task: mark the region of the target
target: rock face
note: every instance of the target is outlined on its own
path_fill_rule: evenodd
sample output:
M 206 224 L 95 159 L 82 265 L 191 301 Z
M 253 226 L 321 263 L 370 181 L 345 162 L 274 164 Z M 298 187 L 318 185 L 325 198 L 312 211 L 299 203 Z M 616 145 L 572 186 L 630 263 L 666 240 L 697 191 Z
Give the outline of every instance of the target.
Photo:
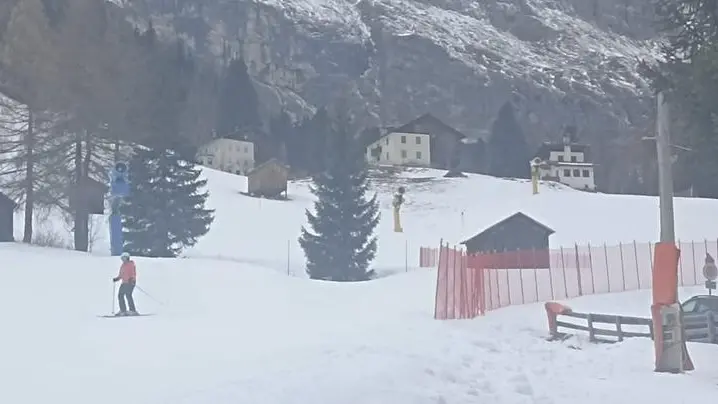
M 305 113 L 335 100 L 340 93 L 351 94 L 352 102 L 361 107 L 365 124 L 397 125 L 429 111 L 469 136 L 484 136 L 501 105 L 508 100 L 515 102 L 520 120 L 532 143 L 559 138 L 564 125 L 576 125 L 583 141 L 602 144 L 619 139 L 646 124 L 652 108 L 647 83 L 636 72 L 637 60 L 655 58 L 650 2 L 643 0 L 224 0 L 135 0 L 127 8 L 139 23 L 153 17 L 154 25 L 186 37 L 199 53 L 213 58 L 226 54 L 227 46 L 243 55 L 266 103 L 274 110 L 284 106 L 294 113 Z

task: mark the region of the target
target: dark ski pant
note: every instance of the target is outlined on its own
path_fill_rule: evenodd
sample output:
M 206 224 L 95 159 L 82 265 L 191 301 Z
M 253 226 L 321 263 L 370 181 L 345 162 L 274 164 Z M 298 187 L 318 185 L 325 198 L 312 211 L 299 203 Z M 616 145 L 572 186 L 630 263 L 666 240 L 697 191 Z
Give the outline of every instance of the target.
M 118 299 L 119 301 L 120 311 L 123 312 L 127 311 L 127 305 L 129 305 L 129 311 L 136 311 L 134 301 L 132 295 L 135 285 L 130 283 L 122 283 L 119 288 Z M 125 299 L 128 301 L 126 306 Z

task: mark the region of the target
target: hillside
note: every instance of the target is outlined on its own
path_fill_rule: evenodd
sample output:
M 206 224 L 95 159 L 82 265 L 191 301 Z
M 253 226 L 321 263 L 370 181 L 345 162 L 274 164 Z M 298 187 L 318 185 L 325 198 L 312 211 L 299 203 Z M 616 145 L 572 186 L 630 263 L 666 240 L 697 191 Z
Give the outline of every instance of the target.
M 3 301 L 13 304 L 5 313 L 0 341 L 0 376 L 4 382 L 0 394 L 0 402 L 18 404 L 69 402 L 80 404 L 205 404 L 255 403 L 272 404 L 424 404 L 453 403 L 540 404 L 680 402 L 688 395 L 697 401 L 709 401 L 715 396 L 716 345 L 689 344 L 697 370 L 684 376 L 654 374 L 651 340 L 635 339 L 614 345 L 588 344 L 584 338 L 575 338 L 566 344 L 546 342 L 546 318 L 541 304 L 504 308 L 474 321 L 441 322 L 432 319 L 435 271 L 417 271 L 371 282 L 348 284 L 316 282 L 287 277 L 246 264 L 197 259 L 138 259 L 139 285 L 161 304 L 136 291 L 137 307 L 153 317 L 106 319 L 95 317 L 110 312 L 111 279 L 116 273 L 117 259 L 57 250 L 6 244 L 0 246 L 0 275 L 10 287 L 3 290 Z M 647 293 L 616 295 L 614 300 L 594 296 L 568 303 L 582 309 L 620 310 L 648 314 Z
M 378 192 L 382 217 L 378 230 L 379 246 L 375 267 L 381 272 L 395 272 L 418 266 L 419 246 L 437 247 L 441 238 L 455 244 L 518 211 L 524 212 L 555 230 L 550 239 L 551 247 L 572 246 L 576 243 L 609 244 L 656 241 L 658 237 L 658 198 L 652 197 L 584 193 L 555 183 L 542 183 L 539 195 L 531 195 L 531 185 L 527 181 L 503 179 L 480 175 L 471 175 L 467 178 L 443 178 L 444 171 L 425 169 L 411 169 L 402 173 L 375 172 L 373 176 L 374 189 Z M 306 223 L 305 209 L 312 208 L 313 197 L 306 181 L 289 182 L 289 201 L 277 201 L 248 197 L 239 193 L 246 191 L 246 178 L 204 168 L 203 175 L 208 179 L 209 207 L 216 209 L 216 219 L 209 233 L 184 254 L 188 257 L 231 260 L 304 276 L 304 255 L 297 242 L 301 226 Z M 694 198 L 675 198 L 677 237 L 685 241 L 714 240 L 717 236 L 715 226 L 708 224 L 707 218 L 718 217 L 718 201 Z M 400 184 L 408 188 L 402 219 L 405 233 L 394 233 L 391 220 L 391 197 Z M 93 253 L 108 254 L 108 234 L 104 217 L 95 218 Z M 38 223 L 38 233 L 54 232 L 55 236 L 70 241 L 69 227 L 52 215 L 50 219 Z M 17 238 L 21 240 L 22 212 L 18 212 L 15 225 Z
M 268 0 L 246 1 L 229 0 L 168 2 L 160 0 L 127 1 L 129 18 L 141 25 L 151 19 L 167 38 L 177 34 L 191 42 L 199 54 L 216 59 L 226 56 L 228 47 L 246 60 L 265 104 L 276 110 L 283 106 L 298 115 L 318 106 L 330 104 L 353 82 L 353 105 L 366 116 L 364 124 L 400 125 L 429 111 L 470 136 L 479 136 L 491 123 L 503 103 L 513 99 L 520 111 L 520 120 L 533 142 L 558 137 L 564 124 L 575 124 L 588 142 L 605 147 L 647 125 L 652 110 L 647 82 L 636 71 L 638 60 L 656 58 L 652 4 L 639 0 L 492 0 L 479 2 L 468 0 Z

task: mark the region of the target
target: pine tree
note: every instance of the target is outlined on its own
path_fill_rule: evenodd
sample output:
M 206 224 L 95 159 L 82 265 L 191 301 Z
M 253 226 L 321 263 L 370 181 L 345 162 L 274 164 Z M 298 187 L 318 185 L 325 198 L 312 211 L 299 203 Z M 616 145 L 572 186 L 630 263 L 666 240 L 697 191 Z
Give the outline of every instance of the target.
M 302 227 L 299 242 L 305 253 L 307 260 L 307 272 L 312 279 L 339 281 L 360 281 L 370 279 L 374 274 L 368 268 L 376 253 L 377 239 L 373 234 L 379 220 L 378 206 L 376 195 L 367 200 L 366 195 L 369 186 L 368 173 L 362 145 L 349 131 L 349 119 L 346 114 L 340 114 L 331 120 L 331 134 L 327 141 L 326 168 L 313 176 L 313 185 L 311 189 L 317 200 L 314 205 L 315 214 L 307 210 L 308 227 Z
M 217 136 L 234 138 L 239 139 L 240 132 L 244 130 L 257 131 L 262 125 L 261 117 L 259 111 L 259 99 L 248 72 L 247 67 L 242 58 L 231 60 L 221 84 L 220 90 L 216 130 Z
M 524 134 L 516 119 L 513 106 L 510 102 L 506 102 L 500 109 L 497 117 L 492 126 L 491 136 L 488 145 L 488 153 L 490 157 L 490 161 L 489 174 L 493 176 L 513 178 L 528 178 L 530 175 L 530 169 L 529 165 L 530 155 L 527 142 Z
M 204 208 L 209 192 L 200 190 L 206 186 L 206 180 L 199 180 L 200 172 L 192 162 L 184 159 L 178 154 L 168 150 L 136 147 L 130 160 L 129 176 L 130 180 L 130 194 L 121 204 L 125 250 L 134 255 L 154 257 L 176 257 L 184 248 L 193 246 L 199 238 L 207 233 L 214 219 L 214 211 Z

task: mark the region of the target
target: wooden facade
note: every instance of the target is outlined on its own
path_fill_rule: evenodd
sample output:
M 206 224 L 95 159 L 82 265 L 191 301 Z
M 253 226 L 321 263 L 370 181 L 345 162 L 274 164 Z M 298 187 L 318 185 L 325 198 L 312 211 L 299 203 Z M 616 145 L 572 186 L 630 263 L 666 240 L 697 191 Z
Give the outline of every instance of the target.
M 467 139 L 465 135 L 453 128 L 431 114 L 427 113 L 397 128 L 392 128 L 390 132 L 414 133 L 429 134 L 430 138 L 431 163 L 432 167 L 449 170 L 460 169 L 462 165 L 463 150 L 465 145 L 462 140 Z
M 508 217 L 461 243 L 466 246 L 467 253 L 483 255 L 487 257 L 486 263 L 487 267 L 516 268 L 546 268 L 550 267 L 549 246 L 549 237 L 555 231 L 524 214 L 519 212 Z M 490 255 L 494 255 L 493 259 L 489 259 Z
M 104 214 L 105 204 L 105 196 L 108 190 L 109 186 L 91 178 L 85 178 L 85 179 L 78 188 L 76 185 L 70 195 L 70 207 L 74 212 L 78 198 L 82 198 L 82 202 L 87 209 L 89 214 L 95 214 L 100 215 Z
M 271 159 L 258 166 L 248 173 L 248 194 L 254 196 L 261 196 L 269 198 L 274 198 L 280 196 L 283 192 L 285 197 L 287 196 L 287 188 L 289 169 L 277 159 Z
M 17 205 L 13 200 L 0 192 L 0 242 L 14 242 L 14 211 Z

